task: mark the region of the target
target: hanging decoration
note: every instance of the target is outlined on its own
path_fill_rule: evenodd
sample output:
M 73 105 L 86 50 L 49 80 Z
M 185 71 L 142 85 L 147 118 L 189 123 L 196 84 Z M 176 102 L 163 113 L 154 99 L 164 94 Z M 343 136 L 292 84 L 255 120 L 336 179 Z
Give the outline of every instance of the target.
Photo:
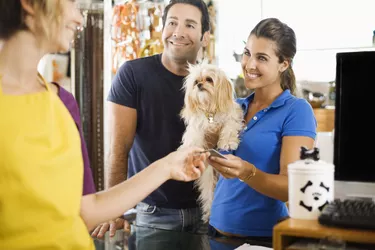
M 112 73 L 115 74 L 117 70 L 124 62 L 138 58 L 153 55 L 162 52 L 163 46 L 161 38 L 162 26 L 162 14 L 165 6 L 163 2 L 127 0 L 129 1 L 121 1 L 115 4 L 113 8 L 112 25 L 112 39 L 113 43 L 112 52 Z
M 138 3 L 134 0 L 129 0 L 122 4 L 116 4 L 113 9 L 112 26 L 112 38 L 114 45 L 112 49 L 113 53 L 112 58 L 112 69 L 113 73 L 116 73 L 117 69 L 123 62 L 137 58 L 139 53 L 141 44 L 140 39 L 140 32 L 137 26 L 137 18 L 139 11 L 139 7 Z

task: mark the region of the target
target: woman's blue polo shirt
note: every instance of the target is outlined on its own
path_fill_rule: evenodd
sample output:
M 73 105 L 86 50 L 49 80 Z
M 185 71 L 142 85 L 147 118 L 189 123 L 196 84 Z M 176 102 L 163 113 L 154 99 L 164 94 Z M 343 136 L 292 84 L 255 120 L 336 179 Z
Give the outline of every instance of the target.
M 315 139 L 316 135 L 316 120 L 311 105 L 304 99 L 293 96 L 289 90 L 285 90 L 270 106 L 260 111 L 248 122 L 241 135 L 241 141 L 237 150 L 233 154 L 255 165 L 258 169 L 271 174 L 278 174 L 280 170 L 280 158 L 282 138 L 285 136 L 306 136 Z M 243 182 L 236 178 L 232 179 L 226 179 L 220 176 L 215 191 L 210 220 L 210 224 L 221 231 L 248 236 L 272 236 L 273 226 L 283 217 L 288 216 L 288 211 L 284 202 L 271 198 L 259 193 Z M 242 106 L 245 116 L 249 105 L 254 97 L 254 93 L 246 98 L 238 99 L 238 103 Z

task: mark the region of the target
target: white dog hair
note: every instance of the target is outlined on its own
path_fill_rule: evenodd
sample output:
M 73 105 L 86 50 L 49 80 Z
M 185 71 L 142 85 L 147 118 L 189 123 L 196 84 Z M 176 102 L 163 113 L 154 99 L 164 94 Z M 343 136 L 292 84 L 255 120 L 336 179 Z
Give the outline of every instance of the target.
M 214 65 L 203 62 L 202 63 L 193 65 L 189 63 L 189 73 L 185 78 L 183 87 L 185 91 L 184 106 L 181 112 L 181 116 L 184 121 L 186 126 L 186 130 L 183 135 L 181 148 L 188 146 L 198 146 L 205 149 L 210 149 L 215 148 L 225 150 L 233 150 L 237 148 L 239 143 L 239 134 L 243 126 L 243 112 L 239 104 L 236 103 L 233 83 L 231 81 L 221 69 Z M 208 223 L 214 192 L 218 178 L 218 173 L 212 166 L 208 166 L 200 178 L 196 180 L 194 184 L 200 192 L 199 200 L 202 210 L 202 220 Z

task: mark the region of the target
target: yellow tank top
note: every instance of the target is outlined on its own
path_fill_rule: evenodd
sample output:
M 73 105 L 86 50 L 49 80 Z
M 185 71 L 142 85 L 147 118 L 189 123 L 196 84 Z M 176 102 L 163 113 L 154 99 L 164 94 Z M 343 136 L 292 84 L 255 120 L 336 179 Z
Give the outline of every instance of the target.
M 48 91 L 22 95 L 3 95 L 1 88 L 1 75 L 0 78 L 0 249 L 13 250 L 82 250 L 95 249 L 92 239 L 80 215 L 80 203 L 83 183 L 83 162 L 78 131 L 74 122 L 68 111 L 55 93 L 51 91 L 44 80 Z

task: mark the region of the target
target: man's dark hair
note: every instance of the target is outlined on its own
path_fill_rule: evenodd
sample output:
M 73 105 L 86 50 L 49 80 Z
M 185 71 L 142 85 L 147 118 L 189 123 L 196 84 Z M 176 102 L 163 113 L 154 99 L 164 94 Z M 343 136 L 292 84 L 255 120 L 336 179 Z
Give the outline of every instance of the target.
M 207 6 L 205 2 L 202 0 L 171 0 L 167 6 L 165 7 L 164 12 L 162 18 L 163 27 L 165 27 L 165 24 L 168 13 L 170 8 L 174 5 L 179 3 L 184 4 L 188 4 L 196 7 L 201 11 L 202 15 L 201 21 L 202 29 L 202 37 L 205 32 L 206 32 L 210 30 L 210 19 Z

